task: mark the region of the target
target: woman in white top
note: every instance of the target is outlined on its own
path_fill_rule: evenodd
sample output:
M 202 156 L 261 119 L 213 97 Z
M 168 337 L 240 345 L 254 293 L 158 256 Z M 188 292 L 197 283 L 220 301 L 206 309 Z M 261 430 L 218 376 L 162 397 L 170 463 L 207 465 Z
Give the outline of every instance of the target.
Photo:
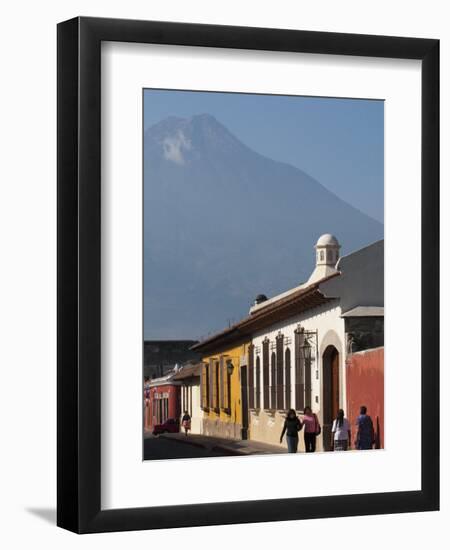
M 332 429 L 332 443 L 331 441 L 332 450 L 337 451 L 345 451 L 350 448 L 351 437 L 350 424 L 347 418 L 344 417 L 344 411 L 340 408 L 336 418 L 333 422 Z

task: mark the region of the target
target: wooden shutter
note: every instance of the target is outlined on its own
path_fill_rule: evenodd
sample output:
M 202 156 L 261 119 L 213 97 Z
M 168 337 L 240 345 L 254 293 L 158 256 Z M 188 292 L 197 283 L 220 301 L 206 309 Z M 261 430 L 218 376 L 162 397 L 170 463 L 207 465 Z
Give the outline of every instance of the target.
M 283 365 L 284 361 L 283 352 L 283 345 L 284 337 L 283 335 L 279 335 L 276 340 L 276 409 L 280 410 L 284 409 L 283 372 Z
M 226 392 L 226 406 L 229 414 L 231 414 L 231 376 L 227 371 L 226 378 L 226 382 L 227 380 L 226 387 L 227 391 Z
M 250 409 L 253 409 L 255 405 L 254 402 L 254 346 L 251 344 L 248 349 L 248 405 Z
M 206 364 L 205 365 L 205 407 L 209 409 L 210 403 L 210 370 L 209 363 L 208 363 Z
M 262 345 L 263 375 L 263 407 L 267 409 L 271 408 L 270 407 L 269 400 L 269 340 L 265 340 Z
M 291 353 L 289 348 L 287 348 L 285 354 L 285 408 L 290 410 L 291 406 Z
M 213 393 L 214 383 L 213 360 L 211 359 L 210 358 L 208 367 L 209 389 L 209 405 L 208 403 L 209 408 L 213 408 L 214 406 Z
M 260 357 L 259 354 L 256 358 L 256 367 L 255 376 L 256 380 L 255 389 L 255 396 L 256 398 L 255 405 L 257 409 L 260 409 L 261 405 L 261 372 L 260 361 Z
M 304 400 L 304 359 L 302 349 L 304 338 L 302 331 L 296 331 L 295 334 L 295 406 L 296 410 L 303 410 L 305 405 Z
M 216 390 L 217 386 L 216 381 L 216 362 L 212 362 L 212 381 L 213 385 L 212 406 L 214 409 L 216 406 L 217 394 Z
M 220 396 L 219 407 L 222 408 L 226 408 L 225 393 L 225 374 L 224 369 L 226 364 L 222 356 L 220 358 L 219 368 L 220 378 L 219 388 Z
M 219 399 L 220 401 L 220 361 L 216 361 L 215 366 L 215 406 L 216 410 L 219 410 L 220 406 Z
M 222 388 L 221 392 L 222 398 L 222 408 L 228 411 L 230 408 L 231 397 L 230 394 L 230 376 L 227 370 L 227 362 L 222 360 L 221 371 L 221 380 Z
M 276 353 L 272 351 L 271 358 L 271 380 L 270 397 L 271 409 L 276 409 Z
M 204 365 L 202 365 L 200 371 L 200 406 L 201 408 L 205 408 L 205 384 Z

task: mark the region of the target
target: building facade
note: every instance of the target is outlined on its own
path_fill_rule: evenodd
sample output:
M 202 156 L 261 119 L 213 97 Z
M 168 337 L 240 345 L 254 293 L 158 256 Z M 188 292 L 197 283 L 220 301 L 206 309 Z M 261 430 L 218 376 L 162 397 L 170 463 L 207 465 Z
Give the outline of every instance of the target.
M 346 388 L 344 376 L 345 339 L 344 326 L 337 300 L 331 300 L 327 303 L 308 309 L 307 304 L 298 303 L 298 309 L 305 309 L 300 313 L 287 319 L 276 320 L 271 326 L 255 332 L 253 339 L 253 353 L 254 383 L 249 385 L 250 417 L 250 435 L 252 439 L 278 445 L 287 410 L 291 408 L 302 414 L 305 407 L 309 406 L 317 414 L 322 427 L 322 435 L 318 443 L 318 449 L 328 449 L 331 436 L 331 425 L 339 408 L 343 408 L 346 401 Z M 303 444 L 301 437 L 300 450 Z
M 145 407 L 144 412 L 144 426 L 146 430 L 153 430 L 156 425 L 161 424 L 170 419 L 179 420 L 181 411 L 180 392 L 181 380 L 173 380 L 179 369 L 175 369 L 164 376 L 147 381 L 144 386 Z
M 186 410 L 191 417 L 191 433 L 196 434 L 203 434 L 203 410 L 201 406 L 201 390 L 200 386 L 201 372 L 203 367 L 203 363 L 196 363 L 191 365 L 188 364 L 183 366 L 174 377 L 174 381 L 181 381 L 180 392 L 180 413 L 181 418 Z
M 367 407 L 367 413 L 371 416 L 374 426 L 375 448 L 384 448 L 384 347 L 379 347 L 355 352 L 348 356 L 346 364 L 347 406 L 349 412 L 348 417 L 352 426 L 355 426 L 360 406 L 363 405 Z
M 202 433 L 206 435 L 237 439 L 247 439 L 248 419 L 246 383 L 242 378 L 246 376 L 248 351 L 250 342 L 246 341 L 242 342 L 229 331 L 224 332 L 195 346 L 194 349 L 203 352 L 203 365 L 201 371 L 201 408 L 203 412 Z
M 365 404 L 366 394 L 360 394 L 354 386 L 354 377 L 348 382 L 346 364 L 352 354 L 376 345 L 383 346 L 384 268 L 384 247 L 381 241 L 339 259 L 339 242 L 332 235 L 323 235 L 316 244 L 316 267 L 307 283 L 253 307 L 249 313 L 257 315 L 272 311 L 273 322 L 253 332 L 251 364 L 254 374 L 249 376 L 255 382 L 249 385 L 250 417 L 250 438 L 278 445 L 287 409 L 294 408 L 300 416 L 307 405 L 317 414 L 322 427 L 322 433 L 318 440 L 318 450 L 329 450 L 331 443 L 331 425 L 340 407 L 353 421 L 356 417 L 356 403 Z M 384 387 L 377 385 L 375 401 L 381 403 Z M 367 380 L 360 374 L 358 388 L 362 387 Z M 383 414 L 377 416 L 383 424 Z M 304 446 L 300 437 L 300 450 Z M 353 398 L 349 402 L 349 391 Z

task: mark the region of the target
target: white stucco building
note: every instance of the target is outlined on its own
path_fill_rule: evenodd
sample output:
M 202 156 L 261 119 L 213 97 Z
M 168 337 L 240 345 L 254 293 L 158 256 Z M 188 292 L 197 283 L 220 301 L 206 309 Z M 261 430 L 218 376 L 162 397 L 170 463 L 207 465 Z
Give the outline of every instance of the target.
M 331 424 L 339 408 L 346 408 L 346 375 L 345 364 L 348 340 L 347 333 L 348 324 L 356 315 L 365 326 L 361 333 L 370 338 L 378 338 L 377 346 L 383 343 L 382 324 L 377 334 L 373 329 L 374 323 L 383 318 L 384 295 L 383 280 L 383 240 L 339 259 L 340 244 L 334 236 L 327 234 L 321 236 L 316 244 L 316 267 L 307 282 L 270 299 L 260 295 L 250 311 L 250 317 L 245 322 L 255 327 L 252 333 L 252 345 L 248 363 L 249 438 L 278 445 L 286 410 L 293 407 L 300 415 L 305 406 L 310 406 L 318 416 L 322 426 L 322 434 L 318 441 L 318 449 L 328 449 L 331 436 Z
M 191 418 L 191 433 L 200 435 L 203 431 L 203 411 L 201 407 L 200 380 L 201 363 L 185 364 L 177 373 L 173 379 L 180 383 L 180 426 L 181 424 L 181 418 L 187 410 Z

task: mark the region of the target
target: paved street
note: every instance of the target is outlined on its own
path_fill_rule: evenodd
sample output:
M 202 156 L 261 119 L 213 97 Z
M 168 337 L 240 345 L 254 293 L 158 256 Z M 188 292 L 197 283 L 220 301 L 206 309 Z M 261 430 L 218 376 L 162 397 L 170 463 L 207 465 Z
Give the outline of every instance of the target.
M 239 456 L 255 454 L 272 454 L 285 453 L 286 449 L 281 446 L 262 443 L 251 441 L 234 440 L 195 434 L 190 434 L 186 437 L 183 433 L 169 434 L 164 434 L 156 437 L 147 432 L 144 437 L 144 460 L 156 459 L 179 458 L 211 457 L 218 456 Z
M 144 460 L 160 459 L 193 458 L 218 456 L 222 456 L 225 454 L 219 451 L 215 451 L 207 447 L 186 443 L 175 438 L 166 435 L 162 436 L 146 436 L 144 440 Z

